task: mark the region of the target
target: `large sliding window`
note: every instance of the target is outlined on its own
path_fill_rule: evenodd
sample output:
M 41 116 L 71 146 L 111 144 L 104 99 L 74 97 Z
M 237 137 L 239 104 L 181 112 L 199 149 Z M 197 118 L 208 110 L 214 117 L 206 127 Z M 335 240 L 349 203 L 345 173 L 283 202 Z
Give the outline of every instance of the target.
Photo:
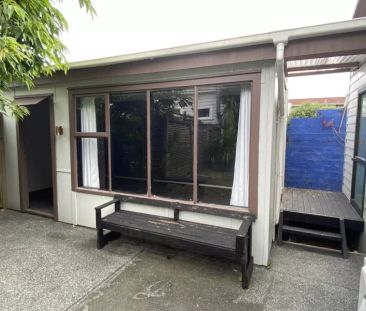
M 111 159 L 112 190 L 142 194 L 147 194 L 147 141 L 146 137 L 147 133 L 146 92 L 137 92 L 135 93 L 126 93 L 112 94 L 110 97 Z
M 238 85 L 231 86 L 211 86 L 199 88 L 198 95 L 198 111 L 205 109 L 211 110 L 211 117 L 203 118 L 199 118 L 198 135 L 198 200 L 207 203 L 213 203 L 227 205 L 242 205 L 247 206 L 247 166 L 249 154 L 250 104 L 250 88 Z M 236 174 L 237 183 L 241 186 L 233 189 L 234 175 Z M 238 193 L 239 200 L 235 197 L 237 193 Z
M 152 89 L 137 91 L 124 91 L 95 96 L 88 95 L 75 97 L 74 155 L 77 161 L 76 187 L 81 188 L 99 189 L 109 191 L 160 197 L 202 204 L 206 203 L 248 207 L 250 114 L 251 98 L 251 84 L 236 83 L 232 84 L 193 86 L 180 88 Z
M 193 117 L 194 113 L 193 108 L 193 89 L 173 90 L 153 91 L 151 94 L 151 156 L 152 178 L 152 194 L 176 199 L 193 200 Z

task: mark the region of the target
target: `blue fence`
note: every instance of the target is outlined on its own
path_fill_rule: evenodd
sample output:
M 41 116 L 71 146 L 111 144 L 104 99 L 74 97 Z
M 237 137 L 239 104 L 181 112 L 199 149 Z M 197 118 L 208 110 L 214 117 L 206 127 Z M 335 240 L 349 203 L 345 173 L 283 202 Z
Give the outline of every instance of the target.
M 285 174 L 285 186 L 289 187 L 313 189 L 336 191 L 341 191 L 342 187 L 342 182 L 344 158 L 344 145 L 346 125 L 346 117 L 344 118 L 340 132 L 338 133 L 343 111 L 342 109 L 332 109 L 328 110 L 318 110 L 316 118 L 300 118 L 292 119 L 287 130 L 286 165 Z

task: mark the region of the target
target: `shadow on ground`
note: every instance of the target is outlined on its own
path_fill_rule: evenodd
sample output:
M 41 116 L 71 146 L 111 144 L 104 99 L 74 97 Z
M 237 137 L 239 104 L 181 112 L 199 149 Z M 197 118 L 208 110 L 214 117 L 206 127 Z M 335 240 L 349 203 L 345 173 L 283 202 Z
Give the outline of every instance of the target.
M 270 268 L 255 267 L 251 287 L 248 291 L 241 290 L 239 276 L 239 265 L 229 262 L 122 239 L 112 242 L 99 252 L 95 247 L 95 231 L 54 222 L 39 217 L 7 211 L 0 213 L 1 242 L 0 261 L 0 304 L 4 310 L 179 310 L 350 310 L 356 310 L 360 269 L 363 261 L 361 256 L 353 255 L 347 260 L 336 254 L 289 245 L 280 248 L 274 247 L 272 251 Z

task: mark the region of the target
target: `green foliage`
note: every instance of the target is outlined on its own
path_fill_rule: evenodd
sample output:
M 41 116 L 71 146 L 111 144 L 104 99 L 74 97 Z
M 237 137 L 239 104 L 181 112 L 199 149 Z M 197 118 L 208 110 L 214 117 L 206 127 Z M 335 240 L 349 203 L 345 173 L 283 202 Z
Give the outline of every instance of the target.
M 65 55 L 67 49 L 60 39 L 61 33 L 67 29 L 67 22 L 64 17 L 51 0 L 0 0 L 0 114 L 4 114 L 11 115 L 17 119 L 21 119 L 29 113 L 25 107 L 20 107 L 13 101 L 6 97 L 5 93 L 13 83 L 18 83 L 24 85 L 30 90 L 34 85 L 34 80 L 42 76 L 52 75 L 57 70 L 67 71 L 68 67 Z M 87 13 L 93 16 L 95 12 L 90 0 L 79 0 L 80 7 L 84 7 Z
M 219 122 L 220 126 L 217 128 L 219 131 L 215 137 L 210 143 L 209 149 L 209 153 L 211 156 L 209 160 L 212 166 L 221 169 L 226 169 L 234 166 L 235 161 L 236 147 L 239 114 L 240 104 L 240 97 L 233 95 L 227 95 L 223 97 L 223 103 L 225 107 L 222 114 L 218 115 Z
M 289 124 L 290 122 L 293 118 L 315 118 L 317 115 L 317 110 L 321 110 L 332 109 L 337 108 L 334 106 L 324 105 L 317 103 L 307 103 L 300 106 L 291 109 L 288 119 Z

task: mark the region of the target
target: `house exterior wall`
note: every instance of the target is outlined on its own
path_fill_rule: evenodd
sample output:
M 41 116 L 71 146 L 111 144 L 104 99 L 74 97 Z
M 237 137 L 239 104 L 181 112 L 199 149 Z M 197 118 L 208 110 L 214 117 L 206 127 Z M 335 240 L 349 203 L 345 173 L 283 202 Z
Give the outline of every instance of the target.
M 260 120 L 259 149 L 258 190 L 258 213 L 256 222 L 253 228 L 253 253 L 258 256 L 256 262 L 261 262 L 265 265 L 268 264 L 268 260 L 274 236 L 274 230 L 273 215 L 275 206 L 274 203 L 274 177 L 273 175 L 274 161 L 273 157 L 276 144 L 274 132 L 276 131 L 276 114 L 277 112 L 275 100 L 275 66 L 263 67 L 261 79 L 261 99 Z
M 275 122 L 275 98 L 274 81 L 275 73 L 273 60 L 263 62 L 241 63 L 238 64 L 162 73 L 114 77 L 113 80 L 104 78 L 89 80 L 80 80 L 71 82 L 63 81 L 57 84 L 45 82 L 30 92 L 18 88 L 14 90 L 13 96 L 36 94 L 53 94 L 55 125 L 64 127 L 64 135 L 56 137 L 56 163 L 58 210 L 58 220 L 66 223 L 95 228 L 95 214 L 94 207 L 112 199 L 107 196 L 81 193 L 72 191 L 71 174 L 70 145 L 69 95 L 68 88 L 90 87 L 99 85 L 135 83 L 143 83 L 174 80 L 189 78 L 198 78 L 204 76 L 212 76 L 256 72 L 261 71 L 260 127 L 258 180 L 259 185 L 258 206 L 258 216 L 253 226 L 253 244 L 252 249 L 255 263 L 261 265 L 267 265 L 274 231 L 270 229 L 270 218 L 273 202 L 271 170 L 273 161 L 272 152 L 275 145 L 272 134 Z M 5 156 L 6 168 L 6 181 L 7 187 L 6 192 L 8 196 L 7 208 L 20 210 L 19 187 L 19 176 L 16 140 L 16 128 L 14 119 L 5 118 L 4 129 L 6 151 Z M 224 217 L 190 212 L 181 212 L 180 219 L 237 229 L 241 225 L 241 220 Z M 172 217 L 174 212 L 167 209 L 131 203 L 124 203 L 122 208 L 135 211 Z
M 285 84 L 285 91 L 284 89 L 285 99 L 284 103 L 280 103 L 279 101 L 276 101 L 276 111 L 272 114 L 275 119 L 274 123 L 273 136 L 273 156 L 272 160 L 274 164 L 272 166 L 272 175 L 273 199 L 273 208 L 270 210 L 272 211 L 270 228 L 272 229 L 272 240 L 275 241 L 275 227 L 279 220 L 280 209 L 281 199 L 282 192 L 284 188 L 285 172 L 286 145 L 287 127 L 288 106 L 287 103 L 287 87 Z M 282 117 L 280 114 L 280 110 L 279 105 L 283 104 L 284 112 Z
M 347 121 L 346 134 L 345 147 L 344 158 L 343 181 L 342 190 L 349 200 L 351 198 L 352 182 L 353 167 L 353 163 L 352 159 L 354 155 L 355 140 L 356 124 L 357 117 L 358 103 L 359 94 L 366 91 L 366 63 L 360 69 L 352 74 L 350 80 L 349 97 L 347 107 Z M 366 252 L 366 232 L 364 231 L 360 237 L 358 250 L 361 252 Z M 366 222 L 366 213 L 364 208 L 363 218 Z
M 352 179 L 353 163 L 352 159 L 354 155 L 355 137 L 356 124 L 358 105 L 358 96 L 360 92 L 366 91 L 366 63 L 360 69 L 352 74 L 350 81 L 349 93 L 349 97 L 347 107 L 347 118 L 346 137 L 345 142 L 344 161 L 342 192 L 350 199 L 351 195 Z

